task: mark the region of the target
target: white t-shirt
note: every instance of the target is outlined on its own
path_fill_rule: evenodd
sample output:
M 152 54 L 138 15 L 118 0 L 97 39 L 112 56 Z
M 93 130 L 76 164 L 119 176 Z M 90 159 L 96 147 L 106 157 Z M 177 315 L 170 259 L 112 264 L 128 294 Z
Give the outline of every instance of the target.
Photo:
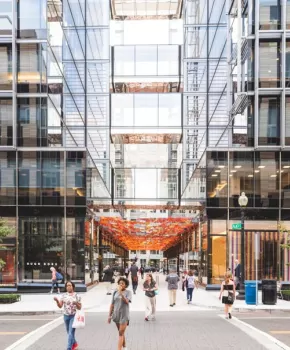
M 194 276 L 187 276 L 187 288 L 194 288 L 195 286 L 195 282 L 197 278 Z

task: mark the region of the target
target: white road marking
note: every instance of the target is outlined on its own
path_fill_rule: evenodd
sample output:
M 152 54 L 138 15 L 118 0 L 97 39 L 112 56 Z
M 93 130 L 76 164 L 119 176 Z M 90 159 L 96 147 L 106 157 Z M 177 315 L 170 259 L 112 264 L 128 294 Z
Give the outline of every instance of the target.
M 241 330 L 245 333 L 251 337 L 267 349 L 272 350 L 290 350 L 290 347 L 280 341 L 274 337 L 267 333 L 262 331 L 259 329 L 253 326 L 248 324 L 233 316 L 231 320 L 226 320 L 224 315 L 217 315 L 222 318 Z

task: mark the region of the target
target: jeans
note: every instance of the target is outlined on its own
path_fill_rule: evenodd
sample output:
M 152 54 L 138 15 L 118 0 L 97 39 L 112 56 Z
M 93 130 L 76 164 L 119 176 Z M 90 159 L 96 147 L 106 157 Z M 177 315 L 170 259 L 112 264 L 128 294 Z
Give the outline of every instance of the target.
M 187 288 L 187 300 L 192 301 L 192 297 L 194 288 Z
M 73 344 L 76 343 L 75 336 L 75 328 L 72 328 L 73 323 L 75 315 L 64 315 L 64 321 L 66 328 L 67 333 L 68 335 L 68 339 L 67 350 L 72 350 Z
M 59 288 L 58 281 L 56 280 L 52 280 L 52 291 L 54 288 L 55 285 L 57 289 Z

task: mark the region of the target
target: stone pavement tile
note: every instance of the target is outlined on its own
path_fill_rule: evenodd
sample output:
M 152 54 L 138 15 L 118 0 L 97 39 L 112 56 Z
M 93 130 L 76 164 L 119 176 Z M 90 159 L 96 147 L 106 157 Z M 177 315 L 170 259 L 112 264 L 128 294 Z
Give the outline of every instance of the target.
M 265 348 L 233 325 L 228 321 L 221 319 L 215 311 L 209 312 L 197 312 L 193 313 L 185 312 L 158 312 L 156 321 L 144 322 L 144 312 L 132 312 L 130 325 L 127 334 L 127 346 L 129 350 L 188 350 L 192 349 L 213 350 L 225 350 L 229 349 L 242 350 L 265 350 Z M 118 334 L 114 324 L 110 325 L 106 324 L 107 313 L 89 313 L 86 317 L 86 329 L 76 331 L 76 337 L 79 343 L 79 350 L 116 350 Z M 30 350 L 66 350 L 66 336 L 63 324 L 47 334 L 33 345 L 28 348 Z

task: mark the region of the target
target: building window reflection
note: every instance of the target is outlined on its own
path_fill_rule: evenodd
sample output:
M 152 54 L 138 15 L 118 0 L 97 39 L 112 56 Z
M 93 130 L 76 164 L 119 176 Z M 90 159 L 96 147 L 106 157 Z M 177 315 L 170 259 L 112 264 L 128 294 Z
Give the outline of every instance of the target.
M 260 40 L 259 47 L 259 88 L 277 88 L 281 86 L 280 76 L 281 74 L 281 42 L 276 40 Z
M 281 29 L 281 4 L 280 0 L 260 0 L 260 11 L 259 15 L 260 19 L 260 30 L 274 30 Z
M 280 96 L 259 96 L 259 132 L 258 145 L 280 145 Z

